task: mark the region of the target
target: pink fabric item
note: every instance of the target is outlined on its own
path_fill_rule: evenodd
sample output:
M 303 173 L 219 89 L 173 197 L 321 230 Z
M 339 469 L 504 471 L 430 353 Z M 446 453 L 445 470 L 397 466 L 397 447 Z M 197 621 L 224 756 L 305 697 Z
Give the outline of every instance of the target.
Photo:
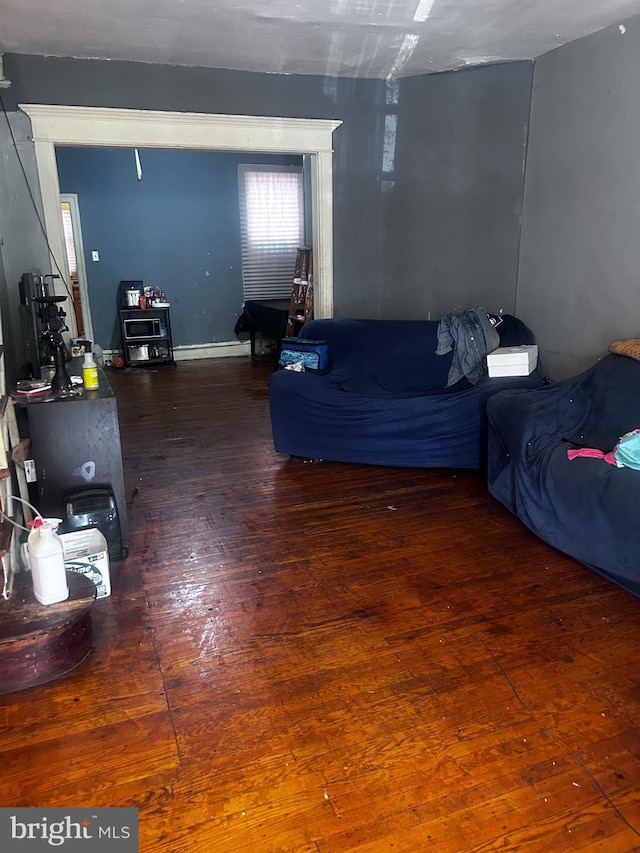
M 613 450 L 605 454 L 603 451 L 595 448 L 582 448 L 580 449 L 571 449 L 567 450 L 568 459 L 571 461 L 579 457 L 584 457 L 601 459 L 610 464 L 616 466 L 616 463 Z

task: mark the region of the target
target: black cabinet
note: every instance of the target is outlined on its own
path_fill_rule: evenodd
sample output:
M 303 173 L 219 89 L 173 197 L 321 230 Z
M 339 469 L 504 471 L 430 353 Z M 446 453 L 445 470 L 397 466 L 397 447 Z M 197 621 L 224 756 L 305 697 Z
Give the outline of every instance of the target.
M 121 331 L 124 361 L 126 366 L 132 366 L 154 364 L 174 364 L 173 348 L 169 308 L 152 307 L 147 309 L 135 308 L 120 309 Z
M 85 391 L 81 395 L 47 402 L 28 402 L 16 407 L 21 416 L 28 419 L 27 427 L 37 474 L 37 496 L 35 502 L 42 515 L 65 519 L 65 495 L 89 489 L 109 488 L 113 492 L 119 518 L 123 547 L 128 549 L 129 537 L 126 500 L 119 425 L 116 399 L 103 370 L 99 368 L 99 389 Z M 80 373 L 81 364 L 69 372 Z

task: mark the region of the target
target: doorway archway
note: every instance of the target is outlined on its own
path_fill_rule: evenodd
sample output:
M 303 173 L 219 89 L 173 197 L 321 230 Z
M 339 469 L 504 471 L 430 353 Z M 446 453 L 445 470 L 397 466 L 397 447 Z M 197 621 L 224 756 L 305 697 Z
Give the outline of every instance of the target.
M 141 148 L 147 147 L 286 154 L 310 154 L 312 228 L 314 249 L 315 295 L 315 315 L 320 318 L 333 316 L 333 231 L 332 134 L 342 122 L 335 120 L 242 116 L 67 106 L 20 104 L 19 108 L 30 117 L 46 229 L 54 269 L 65 259 L 64 238 L 59 210 L 60 194 L 55 151 L 55 145 L 98 146 Z

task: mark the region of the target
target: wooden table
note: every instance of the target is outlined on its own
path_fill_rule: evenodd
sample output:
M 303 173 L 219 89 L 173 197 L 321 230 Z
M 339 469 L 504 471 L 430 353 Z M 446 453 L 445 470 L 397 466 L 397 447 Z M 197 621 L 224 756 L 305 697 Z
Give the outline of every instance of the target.
M 250 336 L 252 358 L 256 358 L 255 336 L 257 332 L 275 341 L 276 361 L 287 326 L 290 303 L 290 299 L 275 299 L 273 300 L 249 300 L 245 302 L 243 312 L 236 324 L 235 333 L 249 332 Z
M 23 571 L 15 576 L 13 596 L 7 601 L 0 601 L 0 694 L 10 693 L 54 680 L 68 673 L 85 659 L 91 650 L 93 642 L 91 611 L 96 595 L 96 586 L 84 576 L 73 572 L 66 572 L 70 595 L 66 601 L 46 606 L 39 604 L 34 595 L 30 572 Z

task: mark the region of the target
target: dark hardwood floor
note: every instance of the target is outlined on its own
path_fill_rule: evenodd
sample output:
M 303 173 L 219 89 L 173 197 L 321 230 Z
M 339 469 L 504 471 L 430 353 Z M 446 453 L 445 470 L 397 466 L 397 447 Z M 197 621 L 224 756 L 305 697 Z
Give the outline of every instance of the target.
M 629 853 L 640 847 L 640 601 L 539 541 L 488 495 L 479 473 L 459 471 L 380 468 L 294 461 L 273 453 L 266 392 L 270 367 L 243 358 L 187 363 L 155 372 L 110 374 L 119 403 L 132 537 L 130 557 L 112 568 L 113 596 L 94 605 L 95 649 L 80 667 L 57 683 L 0 697 L 0 806 L 139 806 L 143 853 L 329 853 L 509 851 Z

